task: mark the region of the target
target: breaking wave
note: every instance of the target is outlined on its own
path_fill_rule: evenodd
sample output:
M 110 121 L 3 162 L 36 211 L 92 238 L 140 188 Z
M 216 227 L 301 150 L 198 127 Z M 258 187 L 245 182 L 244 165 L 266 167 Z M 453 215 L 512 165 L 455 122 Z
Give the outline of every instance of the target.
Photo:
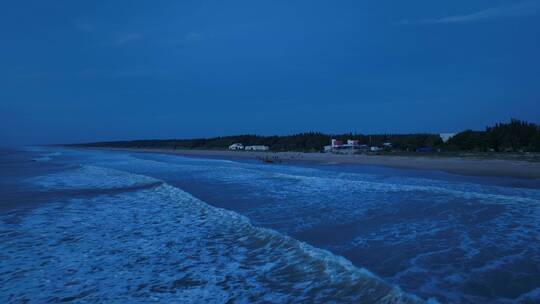
M 133 174 L 117 170 L 85 165 L 74 169 L 42 176 L 35 177 L 28 180 L 32 184 L 36 185 L 48 190 L 74 190 L 97 189 L 118 189 L 160 183 L 160 181 L 154 178 L 142 175 Z
M 7 214 L 0 217 L 0 297 L 6 304 L 29 300 L 33 302 L 95 301 L 106 302 L 122 301 L 137 302 L 157 301 L 190 303 L 201 302 L 219 303 L 346 302 L 373 303 L 420 303 L 421 299 L 402 292 L 398 287 L 388 284 L 365 269 L 356 267 L 347 260 L 274 231 L 253 226 L 247 218 L 234 212 L 213 207 L 177 188 L 146 176 L 92 166 L 83 166 L 76 169 L 34 178 L 30 182 L 44 189 L 72 190 L 93 188 L 104 189 L 127 189 L 113 195 L 99 195 L 89 198 L 76 198 L 51 202 L 29 212 L 19 221 L 10 221 Z M 153 185 L 150 189 L 129 190 L 135 185 Z

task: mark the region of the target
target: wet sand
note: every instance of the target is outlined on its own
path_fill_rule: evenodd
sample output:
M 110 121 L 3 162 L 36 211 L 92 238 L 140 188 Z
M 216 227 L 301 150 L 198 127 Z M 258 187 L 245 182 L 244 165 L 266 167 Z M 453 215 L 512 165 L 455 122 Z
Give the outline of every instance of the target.
M 229 159 L 254 159 L 269 162 L 294 162 L 299 161 L 323 164 L 351 164 L 381 166 L 385 166 L 404 169 L 435 170 L 443 171 L 454 174 L 474 176 L 511 177 L 513 178 L 540 179 L 540 163 L 536 162 L 496 159 L 479 159 L 455 157 L 420 156 L 362 155 L 319 153 L 281 152 L 261 152 L 217 150 L 185 150 L 133 148 L 101 148 L 99 149 L 173 154 L 197 157 L 207 157 Z

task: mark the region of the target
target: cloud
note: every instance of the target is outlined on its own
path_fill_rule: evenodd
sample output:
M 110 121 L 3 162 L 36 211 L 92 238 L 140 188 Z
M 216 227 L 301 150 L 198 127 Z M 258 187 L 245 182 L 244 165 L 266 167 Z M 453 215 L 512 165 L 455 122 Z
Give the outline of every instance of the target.
M 120 46 L 134 41 L 139 40 L 143 38 L 142 34 L 138 33 L 128 33 L 130 34 L 126 34 L 118 38 L 114 43 L 114 45 Z
M 445 17 L 433 19 L 412 20 L 403 20 L 401 24 L 453 24 L 466 23 L 496 19 L 501 19 L 516 18 L 524 16 L 536 14 L 540 11 L 540 2 L 536 1 L 529 1 L 517 4 L 490 8 L 468 14 L 447 16 Z

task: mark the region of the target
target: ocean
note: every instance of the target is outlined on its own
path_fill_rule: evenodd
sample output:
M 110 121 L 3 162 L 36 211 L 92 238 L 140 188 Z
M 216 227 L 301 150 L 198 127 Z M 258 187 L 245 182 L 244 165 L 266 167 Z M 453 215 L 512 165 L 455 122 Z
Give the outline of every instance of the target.
M 540 181 L 503 178 L 467 177 L 432 171 L 403 170 L 358 165 L 284 164 L 265 164 L 257 161 L 193 158 L 162 154 L 43 147 L 0 149 L 0 303 L 78 302 L 133 303 L 163 302 L 168 303 L 424 303 L 540 303 Z

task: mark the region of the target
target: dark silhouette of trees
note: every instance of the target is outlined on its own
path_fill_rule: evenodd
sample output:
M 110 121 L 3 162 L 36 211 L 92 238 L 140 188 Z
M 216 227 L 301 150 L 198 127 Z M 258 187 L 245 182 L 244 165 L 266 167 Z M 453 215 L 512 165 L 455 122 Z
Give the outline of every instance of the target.
M 513 119 L 508 123 L 497 123 L 494 127 L 489 127 L 484 131 L 474 131 L 468 130 L 460 133 L 451 138 L 447 144 L 447 148 L 451 150 L 480 151 L 507 152 L 532 151 L 540 152 L 540 128 L 538 125 L 515 119 Z
M 371 146 L 382 146 L 385 142 L 390 142 L 394 150 L 405 151 L 415 151 L 419 148 L 433 148 L 448 151 L 469 151 L 484 152 L 488 151 L 501 152 L 533 151 L 540 152 L 540 126 L 513 118 L 509 123 L 499 123 L 482 131 L 467 130 L 457 134 L 444 144 L 439 134 L 383 134 L 367 135 L 350 133 L 329 135 L 318 132 L 311 132 L 282 136 L 262 136 L 250 134 L 209 138 L 157 140 L 146 140 L 103 142 L 73 145 L 76 146 L 95 147 L 140 148 L 183 149 L 227 149 L 232 143 L 242 143 L 246 145 L 266 145 L 273 151 L 292 151 L 313 152 L 322 151 L 325 145 L 329 145 L 332 138 L 344 141 L 348 139 L 358 140 L 360 144 Z

